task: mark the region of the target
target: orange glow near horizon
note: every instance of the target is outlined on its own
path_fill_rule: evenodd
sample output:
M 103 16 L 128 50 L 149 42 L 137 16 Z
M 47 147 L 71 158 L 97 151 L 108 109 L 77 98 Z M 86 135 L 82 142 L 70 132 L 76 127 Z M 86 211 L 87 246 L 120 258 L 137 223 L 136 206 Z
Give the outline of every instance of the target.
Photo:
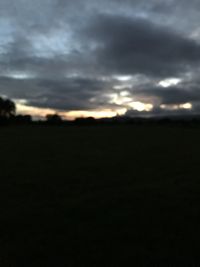
M 33 107 L 31 106 L 27 106 L 24 104 L 20 103 L 16 103 L 17 113 L 19 114 L 26 115 L 30 115 L 34 117 L 39 117 L 43 118 L 44 117 L 48 114 L 53 114 L 56 112 L 52 109 L 42 108 Z
M 81 110 L 73 111 L 60 111 L 52 109 L 46 108 L 40 108 L 24 105 L 26 104 L 20 103 L 16 103 L 17 109 L 17 113 L 19 114 L 26 115 L 30 115 L 36 118 L 44 119 L 47 114 L 52 114 L 57 113 L 65 119 L 69 120 L 73 120 L 76 118 L 80 118 L 80 117 L 84 118 L 89 117 L 93 117 L 97 119 L 100 118 L 105 118 L 105 117 L 109 118 L 113 117 L 117 115 L 124 115 L 128 109 L 124 108 L 120 108 L 115 110 L 110 109 L 92 110 L 87 111 Z
M 109 118 L 114 117 L 118 115 L 125 115 L 125 114 L 130 107 L 134 110 L 136 110 L 140 112 L 143 111 L 150 111 L 154 108 L 152 104 L 147 104 L 140 102 L 132 102 L 128 103 L 127 108 L 118 106 L 120 107 L 113 109 L 107 109 L 85 110 L 81 110 L 61 111 L 57 110 L 48 108 L 40 108 L 26 105 L 26 101 L 20 100 L 22 101 L 16 101 L 17 113 L 17 114 L 26 115 L 31 115 L 33 118 L 38 119 L 44 120 L 47 114 L 54 114 L 56 113 L 60 115 L 63 119 L 69 120 L 73 120 L 77 118 L 82 118 L 93 117 L 97 119 L 104 118 Z M 190 103 L 183 103 L 185 104 L 175 105 L 161 105 L 160 108 L 162 109 L 171 110 L 188 109 L 188 110 L 192 109 L 192 104 Z

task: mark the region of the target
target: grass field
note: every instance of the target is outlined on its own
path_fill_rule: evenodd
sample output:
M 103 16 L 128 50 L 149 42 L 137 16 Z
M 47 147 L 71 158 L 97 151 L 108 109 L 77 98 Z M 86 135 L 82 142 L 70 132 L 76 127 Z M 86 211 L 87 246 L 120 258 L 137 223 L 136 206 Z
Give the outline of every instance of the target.
M 57 267 L 86 266 L 200 266 L 200 128 L 178 127 L 124 126 L 68 127 L 29 126 L 25 127 L 0 127 L 0 267 L 7 267 L 37 267 L 53 266 Z

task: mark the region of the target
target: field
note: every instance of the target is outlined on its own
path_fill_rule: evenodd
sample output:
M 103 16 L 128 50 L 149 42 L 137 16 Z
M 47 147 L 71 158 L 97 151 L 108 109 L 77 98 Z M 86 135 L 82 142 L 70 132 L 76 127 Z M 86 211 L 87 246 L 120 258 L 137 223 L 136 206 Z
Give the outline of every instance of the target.
M 34 126 L 0 127 L 0 267 L 42 267 L 53 266 L 57 267 L 86 266 L 200 266 L 200 255 L 199 251 L 200 235 L 200 128 L 160 126 L 125 126 L 73 126 L 69 127 L 57 126 Z

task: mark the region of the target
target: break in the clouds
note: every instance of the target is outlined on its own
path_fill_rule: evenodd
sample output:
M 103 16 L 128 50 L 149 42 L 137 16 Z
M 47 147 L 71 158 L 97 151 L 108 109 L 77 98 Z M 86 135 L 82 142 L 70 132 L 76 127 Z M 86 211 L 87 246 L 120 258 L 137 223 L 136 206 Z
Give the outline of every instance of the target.
M 112 116 L 116 114 L 123 114 L 135 116 L 146 114 L 152 115 L 193 114 L 199 112 L 200 100 L 199 85 L 200 55 L 200 29 L 199 25 L 200 13 L 200 2 L 193 0 L 189 1 L 183 0 L 158 1 L 130 0 L 121 1 L 113 0 L 106 1 L 88 0 L 81 1 L 55 0 L 1 0 L 0 5 L 0 94 L 14 99 L 18 105 L 18 112 L 28 112 L 34 115 L 43 115 L 47 112 L 60 112 L 68 117 L 83 115 L 106 116 Z

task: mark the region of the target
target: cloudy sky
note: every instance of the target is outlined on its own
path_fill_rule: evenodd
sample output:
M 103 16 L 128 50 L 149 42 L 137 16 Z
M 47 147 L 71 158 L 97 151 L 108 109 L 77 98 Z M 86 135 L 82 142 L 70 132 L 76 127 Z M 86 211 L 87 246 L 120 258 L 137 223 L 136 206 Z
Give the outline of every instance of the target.
M 0 95 L 15 100 L 17 104 L 18 113 L 25 113 L 37 116 L 44 116 L 48 113 L 57 112 L 69 119 L 82 116 L 109 117 L 117 114 L 133 116 L 146 115 L 155 115 L 196 114 L 200 113 L 200 92 L 199 87 L 200 77 L 199 73 L 200 67 L 200 0 L 194 0 L 100 0 L 0 0 Z

